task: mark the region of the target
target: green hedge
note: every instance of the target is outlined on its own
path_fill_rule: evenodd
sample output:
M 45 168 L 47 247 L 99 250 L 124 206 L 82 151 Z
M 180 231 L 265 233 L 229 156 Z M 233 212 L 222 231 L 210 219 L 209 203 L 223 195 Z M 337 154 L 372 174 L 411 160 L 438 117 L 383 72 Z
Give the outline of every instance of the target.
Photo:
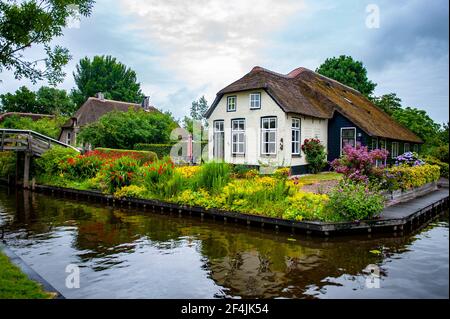
M 171 148 L 172 148 L 174 144 L 151 144 L 139 143 L 134 146 L 135 151 L 136 150 L 141 151 L 147 151 L 154 152 L 160 159 L 164 157 L 165 156 L 169 156 L 170 154 Z

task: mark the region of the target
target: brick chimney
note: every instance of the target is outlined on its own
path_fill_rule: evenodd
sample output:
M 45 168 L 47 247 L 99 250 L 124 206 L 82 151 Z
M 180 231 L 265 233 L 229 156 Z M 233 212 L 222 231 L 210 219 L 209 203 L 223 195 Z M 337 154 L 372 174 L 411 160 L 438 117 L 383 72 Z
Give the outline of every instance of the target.
M 95 97 L 103 101 L 104 99 L 104 94 L 101 92 L 97 92 L 99 93 L 96 93 Z
M 144 110 L 148 110 L 150 106 L 150 98 L 149 96 L 145 96 L 141 104 L 141 105 Z

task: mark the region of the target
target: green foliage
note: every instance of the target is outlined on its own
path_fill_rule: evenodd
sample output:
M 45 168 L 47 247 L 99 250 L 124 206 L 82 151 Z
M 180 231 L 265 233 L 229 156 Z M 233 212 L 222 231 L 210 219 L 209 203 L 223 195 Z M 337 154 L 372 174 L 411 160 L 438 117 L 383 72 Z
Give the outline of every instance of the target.
M 16 153 L 14 152 L 9 152 L 3 151 L 5 152 L 0 152 L 0 177 L 6 177 L 9 175 L 14 175 L 15 173 L 16 157 Z
M 169 156 L 171 150 L 174 145 L 173 143 L 163 144 L 151 144 L 139 143 L 134 145 L 134 149 L 137 150 L 141 150 L 155 152 L 153 153 L 157 154 L 158 158 L 162 158 L 166 156 Z
M 240 178 L 245 178 L 247 173 L 253 170 L 253 166 L 242 164 L 236 164 L 231 166 L 233 177 Z
M 98 172 L 99 172 L 103 165 L 103 161 L 99 157 L 93 156 L 87 156 L 79 155 L 75 157 L 68 159 L 63 165 L 63 170 L 70 178 L 75 179 L 87 179 L 95 177 Z
M 426 161 L 424 162 L 431 165 L 435 165 L 439 166 L 440 170 L 440 176 L 445 178 L 449 178 L 449 163 L 447 162 L 443 162 L 437 158 L 432 156 L 425 156 L 423 160 Z
M 144 97 L 142 92 L 135 72 L 111 56 L 95 56 L 92 60 L 87 57 L 80 60 L 73 75 L 77 88 L 72 91 L 72 95 L 76 104 L 80 106 L 89 98 L 100 92 L 104 93 L 105 98 L 115 100 L 127 102 L 141 103 Z
M 440 129 L 440 125 L 434 122 L 428 115 L 426 111 L 415 108 L 406 107 L 406 108 L 396 110 L 392 113 L 392 117 L 401 124 L 406 127 L 413 132 L 423 140 L 427 143 L 434 144 L 435 140 Z
M 146 112 L 143 110 L 134 110 L 130 108 L 127 112 L 112 111 L 104 115 L 96 122 L 88 125 L 82 128 L 78 136 L 79 140 L 85 143 L 89 143 L 94 147 L 102 147 L 120 149 L 132 149 L 137 143 L 161 144 L 170 142 L 170 133 L 176 126 L 176 124 L 170 115 L 157 112 Z
M 372 218 L 381 212 L 384 207 L 384 198 L 378 191 L 372 190 L 364 183 L 353 182 L 349 180 L 344 180 L 340 182 L 339 186 L 334 189 L 328 194 L 329 198 L 329 201 L 326 208 L 331 210 L 336 220 L 352 221 L 359 220 L 364 220 Z
M 73 0 L 55 1 L 47 0 L 37 1 L 33 0 L 17 1 L 1 0 L 0 5 L 0 73 L 3 69 L 13 70 L 16 79 L 27 78 L 34 82 L 46 79 L 49 83 L 54 84 L 62 81 L 65 75 L 63 68 L 70 59 L 69 51 L 59 46 L 50 47 L 50 43 L 57 37 L 61 36 L 70 19 L 79 15 L 90 16 L 94 0 Z M 28 47 L 44 47 L 46 57 L 35 60 L 30 60 L 25 57 L 24 52 Z M 72 9 L 74 5 L 78 6 L 78 12 Z
M 109 192 L 113 194 L 117 190 L 125 186 L 129 186 L 134 178 L 135 178 L 138 171 L 138 162 L 131 158 L 124 156 L 109 164 L 107 164 L 104 170 L 105 183 Z
M 440 168 L 438 165 L 434 165 L 424 164 L 426 165 L 412 166 L 405 166 L 407 165 L 396 166 L 388 169 L 389 174 L 394 176 L 396 180 L 396 184 L 397 188 L 391 186 L 391 190 L 400 189 L 405 190 L 413 188 L 422 186 L 428 183 L 434 182 L 438 180 L 441 174 L 440 172 Z
M 67 121 L 67 117 L 57 116 L 50 118 L 42 118 L 38 120 L 34 121 L 28 117 L 22 117 L 14 115 L 15 116 L 6 117 L 0 124 L 0 128 L 6 128 L 27 130 L 31 130 L 37 132 L 55 139 L 58 139 L 61 128 L 62 125 Z
M 326 151 L 324 146 L 319 139 L 305 139 L 303 146 L 302 144 L 302 149 L 305 154 L 307 162 L 308 162 L 310 170 L 312 174 L 316 174 L 320 172 L 324 168 L 326 164 Z
M 144 198 L 147 194 L 148 192 L 146 188 L 142 186 L 132 185 L 128 185 L 130 186 L 125 186 L 121 188 L 114 193 L 114 197 L 119 198 Z
M 214 161 L 203 164 L 199 172 L 195 177 L 194 185 L 198 188 L 202 188 L 210 192 L 218 193 L 229 181 L 231 170 L 230 165 L 222 162 L 215 162 Z
M 0 252 L 0 299 L 47 299 L 53 296 L 49 293 L 45 292 L 39 284 L 29 279 L 18 267 L 11 263 L 7 256 Z
M 371 98 L 371 101 L 377 106 L 385 112 L 391 116 L 394 112 L 399 110 L 402 109 L 402 103 L 401 105 L 402 100 L 394 93 L 388 93 L 390 94 L 385 94 L 379 97 L 375 97 Z
M 41 175 L 57 175 L 61 174 L 64 168 L 65 163 L 68 159 L 73 157 L 79 154 L 74 150 L 70 148 L 66 148 L 58 146 L 54 146 L 48 150 L 39 158 L 35 160 L 36 165 L 37 173 Z
M 356 61 L 350 56 L 341 55 L 340 57 L 327 58 L 324 63 L 319 66 L 316 70 L 316 72 L 355 89 L 367 97 L 373 94 L 376 84 L 369 80 L 367 76 L 367 71 L 362 62 Z
M 299 221 L 306 220 L 312 220 L 325 221 L 329 218 L 326 211 L 326 205 L 329 199 L 327 195 L 323 195 L 311 193 L 296 192 L 294 195 L 288 198 L 288 207 L 283 214 L 283 218 L 293 220 Z
M 148 162 L 152 162 L 157 161 L 158 157 L 156 153 L 150 151 L 130 150 L 115 149 L 105 148 L 97 148 L 93 151 L 89 152 L 89 154 L 99 156 L 105 159 L 116 159 L 121 157 L 126 156 L 130 157 L 136 160 L 141 164 Z

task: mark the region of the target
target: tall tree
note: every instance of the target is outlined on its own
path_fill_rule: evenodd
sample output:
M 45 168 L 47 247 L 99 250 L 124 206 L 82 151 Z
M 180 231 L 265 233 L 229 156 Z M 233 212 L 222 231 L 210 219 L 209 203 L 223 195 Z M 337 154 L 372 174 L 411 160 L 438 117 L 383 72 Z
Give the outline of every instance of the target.
M 140 87 L 140 83 L 137 82 L 137 77 L 135 72 L 111 56 L 95 56 L 92 60 L 86 57 L 80 60 L 73 75 L 77 86 L 72 92 L 73 99 L 77 105 L 83 104 L 88 98 L 94 96 L 97 92 L 102 92 L 106 98 L 116 100 L 128 102 L 140 103 L 144 97 Z
M 0 95 L 0 99 L 1 103 L 0 108 L 0 112 L 14 112 L 33 113 L 46 114 L 67 115 L 71 115 L 75 110 L 75 104 L 67 93 L 66 91 L 44 86 L 40 88 L 37 92 L 33 92 L 23 85 L 14 94 L 8 93 Z
M 437 141 L 438 135 L 441 127 L 430 118 L 426 111 L 415 108 L 407 107 L 396 110 L 392 113 L 392 117 L 401 124 L 408 128 L 423 140 L 429 145 L 435 145 Z
M 402 103 L 401 105 L 402 100 L 398 97 L 397 97 L 396 93 L 388 93 L 390 94 L 385 94 L 381 96 L 371 98 L 372 102 L 388 114 L 391 115 L 396 111 L 401 109 L 402 107 Z
M 63 35 L 63 29 L 71 19 L 81 16 L 90 16 L 94 0 L 62 0 L 58 1 L 50 0 L 26 0 L 22 1 L 0 0 L 0 73 L 4 69 L 13 71 L 17 79 L 28 78 L 34 83 L 46 79 L 49 83 L 54 84 L 62 81 L 65 75 L 63 68 L 71 58 L 68 50 L 60 46 L 51 47 L 50 43 L 54 38 Z M 45 57 L 37 60 L 29 60 L 24 55 L 24 51 L 32 46 L 43 46 Z
M 356 61 L 350 56 L 341 55 L 340 57 L 327 58 L 324 63 L 319 66 L 316 70 L 316 72 L 328 77 L 357 90 L 364 95 L 368 97 L 372 94 L 376 86 L 376 84 L 369 80 L 367 76 L 367 71 L 362 62 Z
M 198 121 L 202 121 L 202 124 L 205 124 L 205 117 L 204 115 L 208 108 L 208 103 L 205 97 L 203 96 L 197 101 L 193 101 L 191 107 L 190 112 L 191 118 Z

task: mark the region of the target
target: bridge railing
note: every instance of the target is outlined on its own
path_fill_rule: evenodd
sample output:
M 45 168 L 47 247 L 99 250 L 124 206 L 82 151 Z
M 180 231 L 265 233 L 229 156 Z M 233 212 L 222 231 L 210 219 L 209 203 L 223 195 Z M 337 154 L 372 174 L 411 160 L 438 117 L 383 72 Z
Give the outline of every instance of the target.
M 31 130 L 7 129 L 0 129 L 0 151 L 28 151 L 33 153 L 37 155 L 40 155 L 48 149 L 52 147 L 52 145 L 58 145 L 63 147 L 70 148 L 78 152 L 80 151 L 72 146 Z

